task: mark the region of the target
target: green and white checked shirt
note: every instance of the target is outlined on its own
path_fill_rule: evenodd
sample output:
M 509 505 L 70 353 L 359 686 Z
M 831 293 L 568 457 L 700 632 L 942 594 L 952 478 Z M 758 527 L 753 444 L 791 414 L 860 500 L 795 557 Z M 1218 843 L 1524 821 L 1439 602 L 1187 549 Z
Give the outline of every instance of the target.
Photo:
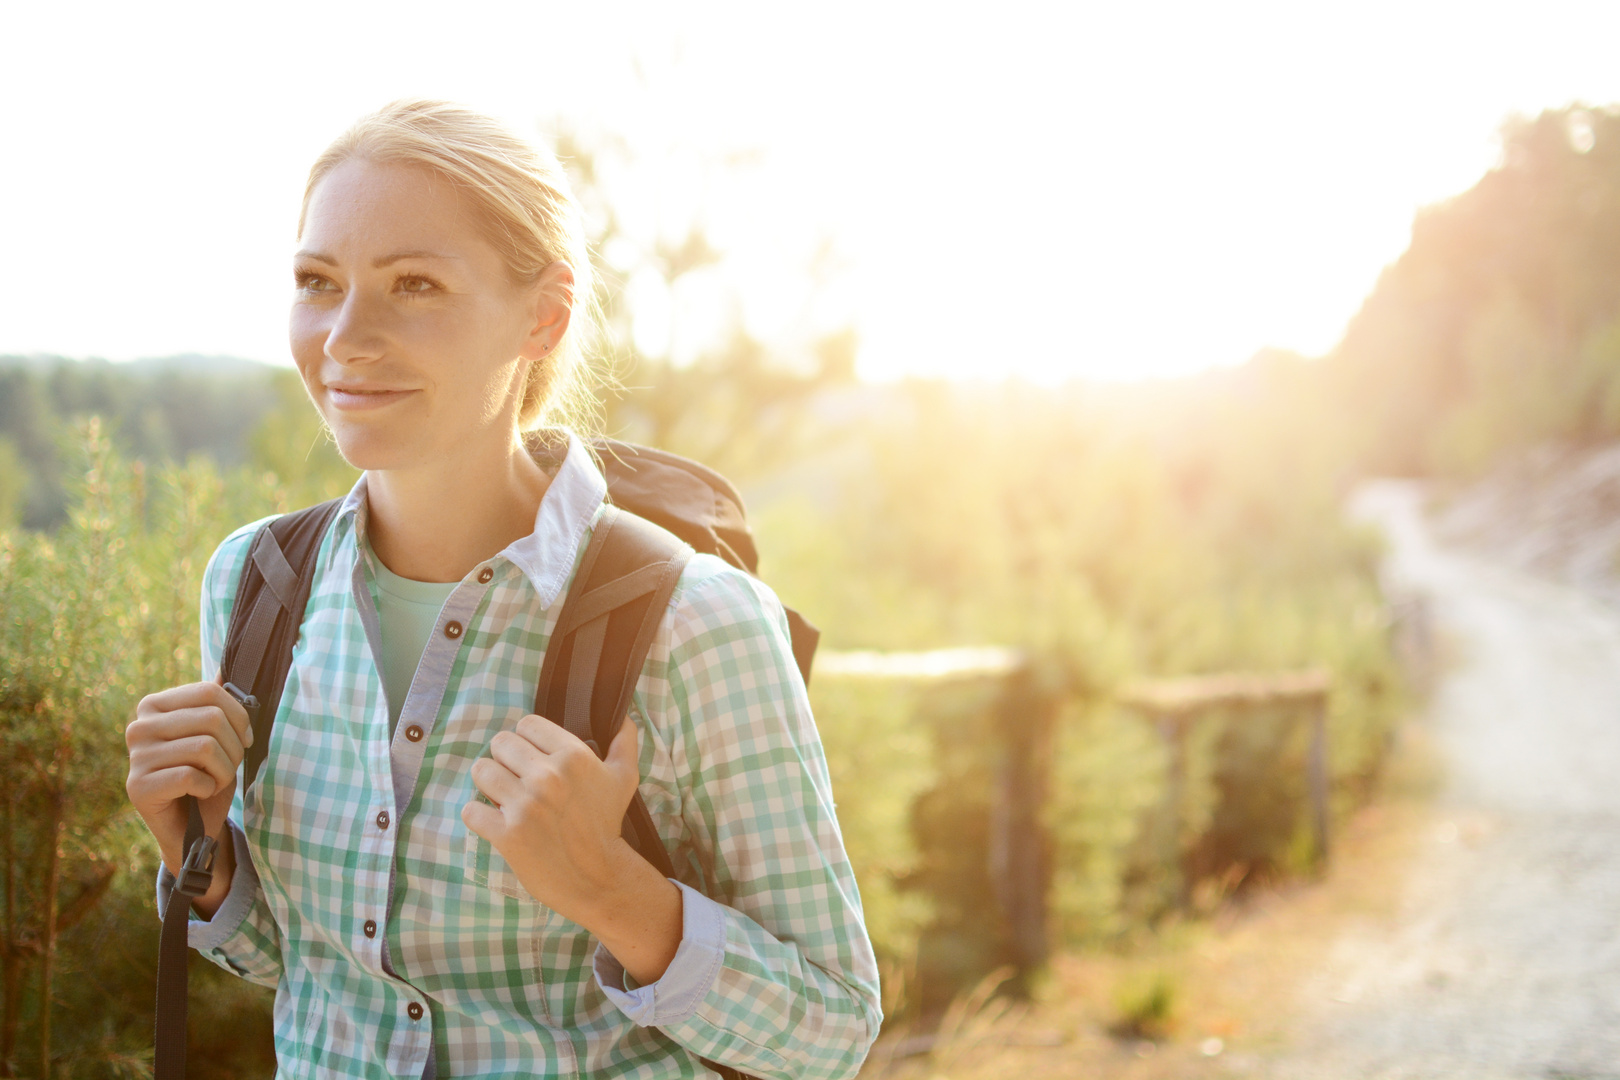
M 463 826 L 459 810 L 474 793 L 469 770 L 495 735 L 531 711 L 543 652 L 606 492 L 603 478 L 582 446 L 572 440 L 537 513 L 534 533 L 471 570 L 444 605 L 390 739 L 366 528 L 365 479 L 350 494 L 320 551 L 314 585 L 261 778 L 231 812 L 237 868 L 228 897 L 210 922 L 192 919 L 189 942 L 218 964 L 276 990 L 274 1025 L 280 1078 L 689 1077 L 710 1075 L 700 1056 L 764 1077 L 848 1077 L 858 1069 L 880 1025 L 876 966 L 835 816 L 824 758 L 778 601 L 765 586 L 711 556 L 695 556 L 682 576 L 637 687 L 631 714 L 641 731 L 641 794 L 675 858 L 684 904 L 684 936 L 663 978 L 639 988 L 585 930 L 534 901 L 494 849 Z M 202 601 L 203 676 L 216 674 L 235 588 L 256 524 L 235 531 L 219 548 L 206 571 Z M 165 907 L 174 879 L 161 868 L 158 905 Z

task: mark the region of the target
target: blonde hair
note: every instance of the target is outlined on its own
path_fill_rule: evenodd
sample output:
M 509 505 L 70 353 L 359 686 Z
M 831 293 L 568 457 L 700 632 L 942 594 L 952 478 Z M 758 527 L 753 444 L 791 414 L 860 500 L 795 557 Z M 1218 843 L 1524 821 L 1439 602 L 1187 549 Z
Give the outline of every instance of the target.
M 581 213 L 565 174 L 555 155 L 530 143 L 491 118 L 461 106 L 434 100 L 399 100 L 357 121 L 325 150 L 311 167 L 297 224 L 301 236 L 312 191 L 335 168 L 351 158 L 421 167 L 448 181 L 467 198 L 486 237 L 502 257 L 516 283 L 532 284 L 546 267 L 559 260 L 570 265 L 574 279 L 572 312 L 567 330 L 544 360 L 532 363 L 524 383 L 518 417 L 519 428 L 527 432 L 546 424 L 591 429 L 599 412 L 587 350 L 596 328 L 595 281 Z

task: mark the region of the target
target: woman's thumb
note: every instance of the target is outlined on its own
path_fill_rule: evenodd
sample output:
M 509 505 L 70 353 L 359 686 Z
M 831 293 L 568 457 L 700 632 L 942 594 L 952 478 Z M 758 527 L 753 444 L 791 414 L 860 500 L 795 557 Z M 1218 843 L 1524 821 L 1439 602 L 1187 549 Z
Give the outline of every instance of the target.
M 635 722 L 627 716 L 610 745 L 605 762 L 612 771 L 632 787 L 639 785 L 639 731 Z

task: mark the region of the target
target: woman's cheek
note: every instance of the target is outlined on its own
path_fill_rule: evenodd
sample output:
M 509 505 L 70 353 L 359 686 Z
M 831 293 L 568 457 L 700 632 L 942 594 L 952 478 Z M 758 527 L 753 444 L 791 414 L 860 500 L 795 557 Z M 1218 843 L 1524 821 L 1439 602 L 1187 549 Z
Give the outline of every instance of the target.
M 306 306 L 295 304 L 291 313 L 289 323 L 289 343 L 291 352 L 307 389 L 312 389 L 312 379 L 318 374 L 321 361 L 324 355 L 325 323 L 322 313 L 311 311 Z

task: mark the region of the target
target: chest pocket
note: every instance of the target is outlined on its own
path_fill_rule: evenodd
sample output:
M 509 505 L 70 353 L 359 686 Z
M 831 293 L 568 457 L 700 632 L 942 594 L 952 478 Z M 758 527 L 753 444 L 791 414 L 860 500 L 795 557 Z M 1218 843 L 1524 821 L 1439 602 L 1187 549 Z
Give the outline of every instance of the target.
M 493 846 L 489 841 L 468 829 L 464 850 L 464 871 L 470 883 L 537 906 L 542 906 L 522 885 L 507 861 Z

